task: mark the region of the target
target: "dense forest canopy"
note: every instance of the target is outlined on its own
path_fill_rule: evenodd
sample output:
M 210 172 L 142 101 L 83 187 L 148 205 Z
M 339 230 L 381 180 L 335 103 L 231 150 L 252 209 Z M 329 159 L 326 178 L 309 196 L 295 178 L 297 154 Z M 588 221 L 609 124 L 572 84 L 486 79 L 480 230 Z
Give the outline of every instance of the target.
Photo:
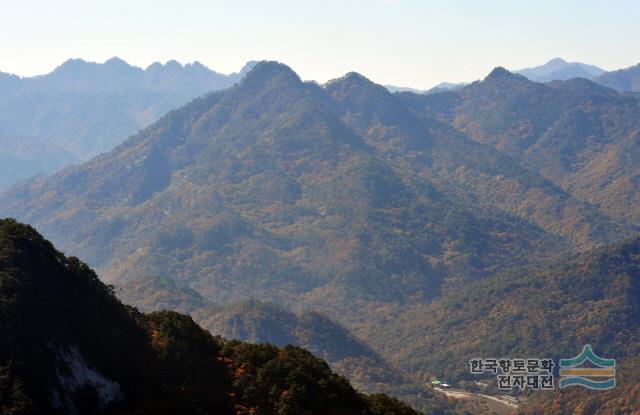
M 327 414 L 418 414 L 400 401 L 380 394 L 368 396 L 357 393 L 346 379 L 333 373 L 325 362 L 303 349 L 291 346 L 282 348 L 224 340 L 200 329 L 189 316 L 167 311 L 144 314 L 119 302 L 110 287 L 101 283 L 94 272 L 76 258 L 64 256 L 32 228 L 11 220 L 1 220 L 0 226 L 0 409 L 3 414 L 97 413 L 126 414 Z M 434 406 L 444 409 L 447 400 L 434 400 Z

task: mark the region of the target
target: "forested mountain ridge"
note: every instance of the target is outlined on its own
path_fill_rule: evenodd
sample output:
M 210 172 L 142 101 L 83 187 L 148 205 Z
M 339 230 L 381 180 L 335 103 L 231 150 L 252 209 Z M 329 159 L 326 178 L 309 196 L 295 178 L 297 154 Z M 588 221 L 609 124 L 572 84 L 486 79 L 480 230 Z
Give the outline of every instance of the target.
M 613 88 L 619 91 L 628 92 L 640 92 L 640 64 L 638 64 L 628 68 L 607 72 L 595 78 L 594 81 L 606 86 Z
M 347 381 L 331 372 L 326 364 L 303 349 L 289 346 L 282 349 L 267 345 L 260 346 L 215 338 L 197 326 L 189 317 L 171 312 L 160 312 L 144 315 L 119 303 L 111 289 L 100 282 L 94 272 L 76 258 L 64 256 L 32 228 L 10 220 L 0 220 L 0 317 L 0 412 L 10 414 L 148 414 L 193 414 L 202 413 L 231 414 L 354 414 L 369 415 L 418 414 L 404 404 L 383 395 L 364 396 L 356 392 Z M 445 413 L 447 400 L 433 398 L 434 413 Z
M 637 226 L 640 221 L 639 201 L 638 142 L 640 138 L 640 98 L 618 92 L 585 79 L 574 79 L 543 84 L 536 83 L 498 67 L 482 81 L 476 82 L 457 91 L 426 96 L 404 93 L 397 95 L 418 115 L 440 119 L 479 142 L 490 145 L 514 158 L 530 169 L 545 177 L 575 197 L 587 201 L 608 216 Z
M 433 394 L 430 388 L 394 367 L 362 341 L 356 338 L 342 325 L 320 313 L 309 311 L 294 313 L 280 306 L 253 300 L 229 305 L 213 313 L 206 311 L 192 313 L 203 327 L 215 334 L 254 343 L 269 343 L 281 347 L 289 344 L 302 347 L 328 362 L 335 372 L 345 377 L 360 391 L 368 393 L 384 393 L 397 397 L 419 409 L 426 410 L 432 405 Z
M 590 344 L 599 355 L 615 358 L 619 369 L 616 389 L 593 400 L 586 407 L 602 407 L 603 413 L 632 413 L 634 407 L 629 402 L 638 402 L 638 385 L 637 358 L 640 352 L 640 237 L 635 238 L 543 266 L 526 267 L 496 275 L 446 294 L 428 304 L 416 305 L 387 320 L 388 326 L 376 329 L 376 336 L 369 336 L 372 344 L 393 362 L 410 373 L 426 373 L 453 381 L 481 379 L 469 372 L 469 359 L 501 356 L 505 357 L 542 356 L 558 359 L 576 355 L 584 344 Z M 557 395 L 550 393 L 537 393 L 531 406 L 576 408 L 585 394 L 574 388 Z M 585 413 L 600 413 L 594 409 Z M 486 382 L 495 383 L 494 377 Z
M 426 173 L 417 174 L 409 164 L 392 163 L 395 153 L 416 149 L 419 161 L 429 156 L 428 149 L 434 146 L 429 129 L 382 87 L 374 86 L 384 100 L 390 100 L 389 116 L 401 118 L 400 136 L 393 134 L 364 136 L 341 119 L 340 106 L 329 92 L 314 83 L 303 83 L 289 67 L 268 61 L 257 65 L 236 87 L 205 96 L 173 112 L 111 152 L 88 163 L 2 194 L 1 214 L 31 221 L 66 249 L 80 254 L 102 271 L 107 280 L 120 282 L 148 275 L 169 275 L 215 303 L 250 297 L 271 298 L 284 302 L 303 301 L 323 307 L 357 307 L 357 298 L 379 301 L 405 301 L 436 296 L 441 288 L 492 273 L 500 267 L 522 263 L 569 248 L 569 243 L 526 220 L 485 203 L 477 203 L 474 195 Z M 394 154 L 385 155 L 378 145 L 397 146 Z
M 39 174 L 49 174 L 71 164 L 87 160 L 100 153 L 110 150 L 129 136 L 157 119 L 169 110 L 176 108 L 207 92 L 228 87 L 238 81 L 255 64 L 251 61 L 238 73 L 223 75 L 209 69 L 197 62 L 183 66 L 174 60 L 165 64 L 155 63 L 144 70 L 130 65 L 118 58 L 113 58 L 101 64 L 75 59 L 68 60 L 49 74 L 23 78 L 12 75 L 0 73 L 0 125 L 12 134 L 2 134 L 8 145 L 0 148 L 0 157 L 12 160 L 21 167 L 0 172 L 0 188 L 5 188 L 18 181 Z M 57 154 L 64 150 L 64 157 L 55 157 L 50 160 L 38 156 L 43 153 Z
M 218 306 L 205 300 L 195 291 L 187 287 L 179 286 L 170 278 L 144 277 L 117 288 L 118 297 L 125 303 L 133 305 L 146 312 L 159 311 L 165 309 L 189 313 L 197 323 L 215 335 L 256 343 L 267 343 L 277 346 L 293 345 L 305 348 L 328 363 L 333 371 L 347 378 L 359 391 L 367 393 L 383 393 L 398 398 L 427 413 L 438 407 L 433 402 L 434 396 L 430 387 L 394 367 L 341 324 L 323 314 L 308 310 L 295 313 L 279 305 L 256 300 L 250 300 Z
M 608 217 L 593 206 L 570 194 L 539 175 L 533 173 L 504 154 L 493 150 L 488 146 L 479 145 L 460 132 L 448 127 L 429 116 L 418 112 L 423 117 L 422 122 L 408 109 L 416 105 L 412 100 L 419 102 L 430 99 L 414 94 L 398 94 L 394 97 L 379 86 L 359 75 L 353 74 L 327 83 L 326 89 L 338 103 L 341 116 L 344 122 L 354 128 L 385 157 L 391 157 L 393 166 L 409 166 L 416 173 L 438 183 L 443 187 L 464 190 L 472 199 L 469 204 L 487 204 L 533 223 L 552 234 L 564 238 L 577 247 L 583 248 L 617 240 L 621 234 L 628 234 L 629 224 L 621 220 Z

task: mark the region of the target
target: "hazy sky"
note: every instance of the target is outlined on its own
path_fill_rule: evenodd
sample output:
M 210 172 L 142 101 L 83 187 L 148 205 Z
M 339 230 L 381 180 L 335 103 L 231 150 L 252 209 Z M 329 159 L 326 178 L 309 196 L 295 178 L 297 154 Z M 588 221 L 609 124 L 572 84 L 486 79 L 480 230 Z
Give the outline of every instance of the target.
M 46 73 L 70 57 L 101 62 L 116 55 L 133 64 L 145 67 L 154 61 L 177 60 L 184 63 L 197 60 L 220 72 L 236 71 L 249 59 L 272 59 L 287 63 L 304 78 L 322 82 L 353 70 L 360 72 L 379 83 L 426 88 L 442 81 L 468 81 L 484 77 L 495 65 L 514 69 L 541 64 L 554 57 L 591 63 L 611 70 L 640 63 L 640 4 L 638 0 L 599 1 L 583 0 L 490 1 L 349 0 L 217 1 L 114 0 L 104 1 L 80 0 L 0 0 L 0 71 L 29 75 Z

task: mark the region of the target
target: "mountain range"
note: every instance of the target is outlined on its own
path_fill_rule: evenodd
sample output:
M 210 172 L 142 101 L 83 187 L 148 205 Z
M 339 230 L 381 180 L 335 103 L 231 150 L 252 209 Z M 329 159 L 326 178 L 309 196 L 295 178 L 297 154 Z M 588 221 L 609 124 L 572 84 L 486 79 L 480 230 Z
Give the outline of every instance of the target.
M 295 344 L 311 349 L 365 391 L 388 391 L 413 403 L 416 395 L 426 394 L 425 408 L 439 400 L 414 382 L 440 376 L 458 382 L 470 381 L 466 366 L 471 352 L 571 355 L 585 342 L 633 367 L 638 356 L 637 285 L 639 206 L 638 147 L 640 96 L 617 91 L 583 78 L 539 83 L 497 67 L 484 79 L 454 90 L 427 94 L 392 92 L 354 72 L 322 85 L 302 81 L 291 68 L 276 62 L 259 62 L 233 87 L 205 95 L 171 112 L 110 151 L 77 166 L 15 186 L 0 195 L 0 214 L 33 224 L 58 246 L 88 261 L 107 282 L 118 285 L 120 297 L 149 311 L 167 307 L 187 313 L 212 332 L 252 341 Z M 626 400 L 639 381 L 624 369 L 620 388 L 591 405 L 603 413 L 632 413 Z M 532 411 L 575 410 L 581 394 L 570 392 L 532 399 Z
M 605 73 L 595 78 L 595 81 L 603 85 L 608 86 L 619 91 L 630 92 L 640 92 L 640 64 L 624 69 L 622 69 Z
M 18 181 L 40 174 L 49 174 L 69 165 L 87 160 L 100 153 L 110 150 L 129 136 L 157 119 L 170 110 L 176 108 L 209 91 L 226 88 L 239 80 L 255 64 L 251 61 L 238 73 L 224 75 L 211 70 L 197 62 L 184 66 L 173 60 L 165 64 L 155 63 L 144 69 L 133 66 L 116 57 L 101 64 L 75 59 L 68 60 L 49 74 L 22 78 L 0 72 L 0 139 L 11 144 L 1 148 L 0 155 L 4 167 L 0 172 L 0 188 L 5 188 Z
M 596 66 L 578 62 L 568 62 L 560 58 L 554 58 L 543 65 L 519 70 L 516 70 L 515 73 L 522 75 L 535 82 L 548 82 L 556 80 L 567 80 L 573 78 L 582 78 L 591 79 L 596 77 L 605 73 L 606 71 Z
M 531 80 L 537 82 L 544 83 L 561 80 L 568 80 L 574 78 L 582 78 L 591 80 L 597 83 L 611 88 L 621 92 L 640 92 L 640 64 L 622 69 L 610 71 L 606 71 L 596 66 L 578 62 L 568 62 L 560 58 L 554 58 L 543 65 L 514 71 L 514 73 L 522 75 Z
M 555 58 L 542 65 L 512 71 L 517 74 L 522 75 L 532 81 L 542 83 L 580 78 L 588 79 L 621 92 L 640 92 L 640 64 L 628 68 L 610 71 L 605 70 L 594 65 L 578 62 L 568 62 L 561 58 Z M 459 89 L 469 83 L 456 83 L 442 82 L 427 90 L 422 90 L 409 87 L 400 87 L 392 85 L 384 85 L 391 92 L 409 92 L 421 94 L 428 94 Z
M 20 181 L 41 174 L 51 174 L 67 166 L 85 161 L 100 153 L 110 150 L 130 135 L 145 127 L 170 110 L 176 108 L 209 91 L 227 88 L 242 78 L 256 62 L 249 62 L 237 73 L 224 75 L 211 70 L 198 62 L 182 65 L 174 60 L 163 64 L 157 62 L 144 69 L 130 65 L 118 58 L 112 58 L 101 64 L 71 58 L 49 74 L 25 78 L 0 72 L 0 139 L 9 143 L 0 150 L 0 158 L 4 167 L 0 172 L 0 190 Z M 620 91 L 638 91 L 636 67 L 606 73 L 597 67 L 575 62 L 571 64 L 557 57 L 543 66 L 516 71 L 533 80 L 542 82 L 580 77 L 588 78 Z M 433 93 L 458 89 L 467 84 L 461 83 L 454 84 L 444 82 L 426 91 L 386 85 L 391 92 Z
M 218 304 L 251 296 L 288 303 L 305 301 L 321 308 L 357 308 L 357 300 L 406 303 L 435 297 L 445 290 L 494 273 L 497 269 L 526 263 L 571 249 L 605 242 L 634 229 L 622 220 L 608 216 L 487 145 L 479 144 L 437 119 L 424 121 L 390 92 L 355 73 L 322 86 L 302 82 L 291 69 L 281 64 L 267 62 L 257 65 L 237 86 L 199 99 L 171 113 L 120 146 L 90 162 L 12 189 L 0 196 L 2 214 L 33 223 L 60 246 L 87 259 L 110 282 L 121 283 L 147 275 L 168 275 Z M 542 197 L 551 208 L 539 203 Z
M 541 85 L 498 67 L 482 82 L 477 82 L 457 91 L 425 96 L 417 95 L 400 95 L 416 114 L 444 121 L 476 141 L 489 145 L 510 156 L 532 171 L 536 172 L 571 194 L 589 203 L 611 217 L 622 218 L 635 225 L 639 224 L 638 199 L 638 149 L 640 102 L 637 97 L 622 94 L 585 79 L 575 79 Z

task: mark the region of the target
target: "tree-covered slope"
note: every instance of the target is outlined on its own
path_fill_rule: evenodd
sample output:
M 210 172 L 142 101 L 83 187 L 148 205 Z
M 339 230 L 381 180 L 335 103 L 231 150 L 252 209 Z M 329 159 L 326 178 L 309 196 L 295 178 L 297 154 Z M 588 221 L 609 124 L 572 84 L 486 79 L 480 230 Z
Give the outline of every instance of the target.
M 177 284 L 169 278 L 148 277 L 131 281 L 116 290 L 120 299 L 145 311 L 174 310 L 188 313 L 203 327 L 215 335 L 256 343 L 268 343 L 280 347 L 291 345 L 302 347 L 326 361 L 335 372 L 345 377 L 360 391 L 368 393 L 384 393 L 401 399 L 414 407 L 427 412 L 434 408 L 434 395 L 430 388 L 389 364 L 386 360 L 339 323 L 318 312 L 307 311 L 295 313 L 279 305 L 256 300 L 249 300 L 230 304 L 220 307 L 206 301 L 194 290 Z
M 576 355 L 585 344 L 590 344 L 598 354 L 617 359 L 623 375 L 615 398 L 623 397 L 626 389 L 639 380 L 628 367 L 640 354 L 640 239 L 636 238 L 540 267 L 527 267 L 497 275 L 445 295 L 429 304 L 416 306 L 406 311 L 377 334 L 379 343 L 398 365 L 412 373 L 425 372 L 455 380 L 475 378 L 469 372 L 469 360 L 473 358 L 508 357 L 551 357 L 555 359 Z
M 525 263 L 568 248 L 567 241 L 529 221 L 489 204 L 477 203 L 473 193 L 421 173 L 382 153 L 369 134 L 364 135 L 357 125 L 350 126 L 333 94 L 313 83 L 303 83 L 292 70 L 281 64 L 266 62 L 258 64 L 239 84 L 227 90 L 207 95 L 173 112 L 111 152 L 82 165 L 13 189 L 0 196 L 0 213 L 37 224 L 45 234 L 67 250 L 77 253 L 97 267 L 108 281 L 122 283 L 149 275 L 167 276 L 196 290 L 206 299 L 218 304 L 253 297 L 288 303 L 307 303 L 352 320 L 367 315 L 366 308 L 378 302 L 410 302 L 436 297 L 443 287 L 455 286 L 491 274 L 502 267 Z M 401 152 L 405 142 L 421 150 L 432 145 L 421 121 L 403 108 L 390 107 L 388 117 L 411 117 L 410 137 L 391 138 Z
M 1 220 L 0 228 L 0 410 L 5 414 L 100 413 L 123 414 L 251 414 L 411 414 L 416 413 L 398 401 L 381 395 L 365 396 L 356 392 L 344 378 L 334 374 L 324 362 L 303 349 L 289 346 L 282 349 L 267 345 L 259 346 L 216 338 L 197 326 L 189 317 L 171 312 L 158 312 L 145 315 L 123 305 L 116 299 L 112 290 L 100 282 L 94 272 L 76 258 L 64 256 L 32 228 L 10 220 Z M 434 400 L 434 405 L 441 411 L 447 402 Z
M 607 72 L 595 78 L 594 81 L 598 83 L 612 88 L 622 92 L 640 92 L 640 63 L 631 67 L 623 69 Z
M 115 287 L 116 294 L 121 301 L 127 304 L 134 306 L 144 312 L 149 312 L 165 310 L 175 311 L 186 314 L 190 314 L 197 310 L 208 309 L 215 311 L 220 308 L 207 301 L 196 291 L 184 285 L 180 285 L 174 280 L 166 276 L 161 277 L 155 276 L 145 276 L 126 283 L 128 284 Z
M 640 99 L 636 96 L 622 94 L 582 78 L 546 84 L 539 84 L 497 67 L 485 79 L 455 91 L 426 96 L 404 93 L 398 95 L 415 113 L 425 117 L 437 117 L 476 140 L 490 145 L 514 158 L 530 169 L 549 179 L 575 197 L 587 201 L 609 216 L 630 222 L 636 227 L 640 221 L 639 202 L 638 142 L 640 127 Z
M 508 156 L 486 145 L 478 144 L 465 135 L 425 114 L 420 118 L 409 110 L 429 98 L 414 94 L 394 95 L 358 74 L 350 74 L 342 78 L 329 82 L 324 89 L 336 100 L 339 113 L 344 122 L 356 130 L 398 169 L 409 169 L 444 188 L 455 189 L 468 195 L 467 205 L 489 206 L 494 210 L 523 219 L 566 241 L 575 247 L 583 248 L 616 240 L 630 228 L 624 221 L 609 218 L 594 206 L 572 195 L 539 174 L 534 173 Z
M 369 393 L 383 393 L 399 398 L 417 408 L 427 412 L 433 409 L 433 393 L 430 388 L 394 367 L 362 341 L 358 339 L 339 323 L 319 313 L 310 311 L 294 313 L 278 305 L 251 300 L 226 306 L 215 311 L 204 309 L 193 314 L 203 327 L 215 334 L 254 343 L 269 343 L 278 346 L 293 345 L 303 347 L 329 363 L 333 370 L 348 379 L 358 390 Z

